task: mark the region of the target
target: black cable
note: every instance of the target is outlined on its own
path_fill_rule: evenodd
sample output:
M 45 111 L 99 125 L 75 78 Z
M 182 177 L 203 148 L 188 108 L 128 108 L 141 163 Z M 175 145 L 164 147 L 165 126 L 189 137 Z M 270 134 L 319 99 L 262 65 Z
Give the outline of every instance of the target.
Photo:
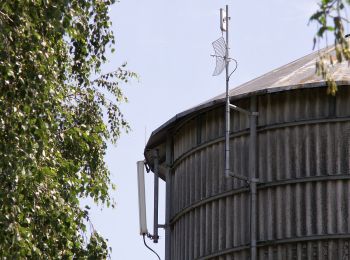
M 145 238 L 145 234 L 143 234 L 143 237 L 144 245 L 157 256 L 159 260 L 161 260 L 161 259 L 157 253 L 151 248 L 146 244 Z
M 230 73 L 229 78 L 230 78 L 233 73 L 237 70 L 238 66 L 238 61 L 232 58 L 230 59 L 233 60 L 235 62 L 235 66 L 234 70 Z

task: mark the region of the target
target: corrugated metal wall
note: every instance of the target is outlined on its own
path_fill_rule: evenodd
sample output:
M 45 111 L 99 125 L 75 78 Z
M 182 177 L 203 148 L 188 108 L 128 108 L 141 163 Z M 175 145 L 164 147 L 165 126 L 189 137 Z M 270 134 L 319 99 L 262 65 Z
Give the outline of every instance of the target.
M 350 241 L 350 90 L 344 86 L 335 98 L 327 95 L 324 88 L 305 89 L 258 96 L 258 174 L 261 182 L 258 186 L 258 259 L 350 259 L 349 245 Z M 171 239 L 171 259 L 249 259 L 249 190 L 243 181 L 224 178 L 224 108 L 220 107 L 195 116 L 177 128 L 174 135 L 172 178 Z M 245 115 L 233 111 L 231 122 L 231 168 L 237 173 L 248 177 L 249 153 L 249 121 Z M 247 98 L 233 103 L 248 110 L 251 101 Z

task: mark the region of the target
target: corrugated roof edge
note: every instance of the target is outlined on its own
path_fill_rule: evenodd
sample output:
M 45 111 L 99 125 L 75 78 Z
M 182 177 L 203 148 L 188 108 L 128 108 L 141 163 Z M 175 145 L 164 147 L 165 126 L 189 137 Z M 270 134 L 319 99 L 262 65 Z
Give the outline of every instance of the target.
M 161 143 L 165 142 L 166 132 L 174 126 L 178 122 L 195 113 L 217 105 L 225 102 L 225 98 L 218 98 L 220 99 L 211 100 L 207 102 L 186 110 L 182 112 L 177 114 L 169 120 L 153 131 L 145 147 L 145 151 L 151 149 Z M 263 89 L 230 97 L 231 101 L 232 101 L 256 95 L 261 95 L 269 93 L 275 93 L 285 91 L 298 89 L 315 88 L 319 88 L 327 86 L 326 82 L 322 81 L 318 82 L 314 82 L 310 83 L 279 87 Z M 350 85 L 350 81 L 336 81 L 338 86 Z

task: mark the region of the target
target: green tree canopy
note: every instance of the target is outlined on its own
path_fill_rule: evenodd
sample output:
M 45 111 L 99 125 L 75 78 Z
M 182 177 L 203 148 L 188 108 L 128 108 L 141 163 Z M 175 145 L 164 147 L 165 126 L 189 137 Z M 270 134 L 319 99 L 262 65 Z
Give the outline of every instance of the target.
M 350 61 L 350 55 L 349 42 L 346 38 L 346 34 L 344 28 L 344 24 L 349 22 L 346 9 L 350 7 L 350 0 L 321 0 L 318 4 L 319 8 L 310 18 L 310 22 L 316 22 L 318 29 L 314 39 L 314 47 L 322 40 L 327 41 L 327 37 L 328 33 L 334 33 L 334 40 L 336 56 L 336 61 L 333 60 L 330 53 L 320 53 L 319 58 L 316 64 L 316 72 L 326 80 L 328 85 L 328 92 L 334 96 L 337 90 L 337 86 L 332 76 L 331 69 L 335 62 Z
M 107 258 L 108 252 L 106 241 L 96 233 L 92 234 L 88 242 L 85 223 L 89 220 L 88 208 L 80 208 L 80 198 L 89 197 L 96 201 L 110 206 L 112 202 L 108 192 L 111 187 L 110 175 L 104 161 L 107 140 L 115 142 L 119 136 L 122 129 L 128 130 L 128 125 L 118 107 L 119 102 L 126 101 L 118 85 L 137 75 L 128 71 L 122 66 L 111 73 L 100 75 L 100 67 L 106 60 L 105 54 L 107 48 L 114 44 L 114 36 L 110 29 L 111 24 L 107 9 L 115 0 L 1 0 L 0 6 L 0 258 L 15 259 L 89 258 L 94 259 Z M 108 123 L 103 122 L 107 117 Z

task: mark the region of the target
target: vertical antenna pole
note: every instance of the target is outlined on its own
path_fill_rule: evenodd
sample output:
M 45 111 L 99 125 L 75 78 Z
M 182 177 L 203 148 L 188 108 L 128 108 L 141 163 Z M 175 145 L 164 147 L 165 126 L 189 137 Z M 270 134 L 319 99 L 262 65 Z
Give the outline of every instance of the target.
M 226 69 L 226 108 L 225 119 L 226 123 L 225 136 L 225 175 L 226 177 L 230 177 L 230 146 L 229 141 L 230 135 L 230 108 L 229 87 L 229 36 L 229 20 L 228 5 L 226 5 L 226 18 L 225 16 L 226 22 L 226 52 L 225 57 Z
M 257 224 L 257 209 L 256 211 L 257 203 L 257 185 L 258 179 L 254 178 L 250 180 L 250 184 L 251 202 L 251 206 L 250 227 L 250 260 L 256 260 L 257 258 L 257 242 L 256 238 Z
M 158 151 L 156 148 L 153 152 L 154 162 L 154 215 L 153 234 L 153 241 L 154 243 L 158 243 L 158 209 L 159 189 L 159 160 Z
M 172 139 L 170 134 L 167 135 L 166 146 L 166 203 L 165 224 L 165 260 L 171 260 L 171 228 L 170 224 L 171 212 L 171 200 L 172 202 L 171 196 L 172 192 L 171 191 L 172 184 L 171 182 L 172 168 L 171 170 L 172 162 Z
M 249 163 L 250 181 L 251 203 L 250 229 L 251 259 L 252 260 L 256 260 L 257 258 L 257 198 L 257 185 L 258 181 L 257 176 L 257 133 L 257 100 L 256 96 L 252 96 L 250 102 L 251 102 L 250 107 L 251 113 L 250 118 L 250 133 L 249 156 Z

